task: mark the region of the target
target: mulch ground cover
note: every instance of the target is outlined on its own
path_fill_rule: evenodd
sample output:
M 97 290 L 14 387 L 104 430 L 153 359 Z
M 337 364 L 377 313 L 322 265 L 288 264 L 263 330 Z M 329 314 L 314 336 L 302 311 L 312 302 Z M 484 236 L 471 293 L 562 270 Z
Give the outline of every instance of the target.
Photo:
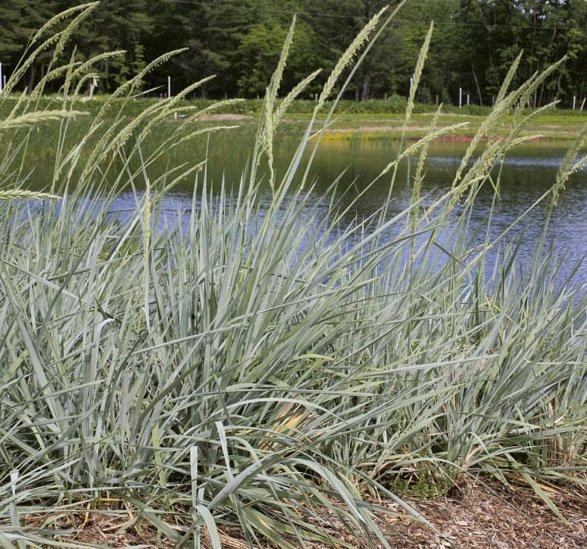
M 428 524 L 414 519 L 393 502 L 375 502 L 386 511 L 377 513 L 377 520 L 390 546 L 399 548 L 436 549 L 454 548 L 467 549 L 516 549 L 521 548 L 544 549 L 587 548 L 587 488 L 542 486 L 564 518 L 564 522 L 528 487 L 522 485 L 510 491 L 501 485 L 470 479 L 457 489 L 453 489 L 450 494 L 432 499 L 402 498 L 422 515 Z M 128 510 L 128 514 L 90 511 L 62 514 L 52 522 L 54 528 L 70 530 L 71 534 L 59 538 L 71 547 L 80 546 L 163 548 L 175 547 L 173 543 L 156 532 L 154 528 Z M 359 549 L 373 547 L 364 539 L 351 532 L 346 534 L 343 526 L 334 515 L 326 514 L 319 519 L 321 528 L 327 531 L 333 542 L 328 547 L 351 547 Z M 230 529 L 221 532 L 222 547 L 229 549 L 245 549 L 249 547 L 238 530 Z M 30 528 L 40 527 L 39 517 L 30 516 L 23 522 Z M 324 549 L 325 544 L 307 543 L 308 549 Z M 272 549 L 274 545 L 267 543 L 257 549 Z M 204 549 L 212 546 L 204 540 Z M 191 539 L 185 546 L 194 547 Z M 291 540 L 292 546 L 297 546 L 296 540 Z M 176 530 L 187 530 L 178 525 Z M 43 519 L 46 525 L 48 514 Z
M 493 548 L 497 549 L 532 548 L 540 549 L 557 548 L 587 548 L 587 492 L 581 492 L 574 488 L 552 490 L 549 496 L 566 520 L 566 524 L 531 490 L 524 486 L 508 492 L 501 486 L 471 482 L 448 496 L 431 501 L 409 500 L 412 505 L 429 521 L 434 528 L 407 518 L 390 518 L 385 521 L 385 530 L 388 534 L 387 540 L 393 547 L 434 548 L 456 547 L 469 549 Z

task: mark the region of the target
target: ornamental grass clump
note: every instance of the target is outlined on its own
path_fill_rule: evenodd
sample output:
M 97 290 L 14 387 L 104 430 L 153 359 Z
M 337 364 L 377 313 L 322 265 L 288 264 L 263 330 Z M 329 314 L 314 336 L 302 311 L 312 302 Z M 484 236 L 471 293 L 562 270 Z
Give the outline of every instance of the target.
M 524 101 L 542 81 L 539 75 L 515 90 L 506 86 L 471 149 L 453 185 L 444 194 L 429 196 L 420 192 L 425 170 L 418 168 L 411 206 L 394 215 L 386 202 L 370 219 L 344 223 L 350 206 L 341 206 L 334 189 L 320 202 L 311 198 L 312 182 L 302 160 L 324 128 L 315 112 L 283 178 L 272 168 L 274 129 L 284 114 L 277 100 L 279 75 L 270 86 L 250 166 L 233 186 L 210 182 L 205 157 L 186 165 L 170 166 L 163 176 L 153 175 L 152 167 L 179 142 L 226 127 L 192 128 L 193 116 L 176 121 L 180 98 L 164 99 L 130 121 L 120 103 L 104 104 L 81 141 L 67 139 L 82 115 L 73 109 L 81 83 L 93 72 L 92 62 L 59 64 L 56 52 L 54 75 L 66 76 L 54 109 L 34 115 L 41 89 L 21 98 L 8 121 L 0 122 L 2 194 L 0 242 L 0 544 L 75 546 L 75 533 L 62 526 L 61 516 L 93 510 L 127 517 L 126 529 L 142 521 L 178 546 L 220 546 L 225 532 L 237 526 L 250 546 L 300 547 L 311 540 L 338 547 L 342 543 L 323 523 L 326 515 L 356 535 L 362 545 L 389 545 L 374 518 L 376 496 L 393 499 L 409 513 L 423 520 L 401 495 L 420 485 L 442 492 L 472 474 L 491 476 L 506 484 L 523 479 L 558 513 L 543 486 L 559 481 L 583 483 L 586 461 L 586 298 L 570 281 L 557 281 L 557 259 L 546 247 L 546 231 L 530 262 L 522 266 L 510 228 L 495 238 L 489 218 L 481 245 L 469 235 L 474 198 L 484 184 L 499 188 L 498 167 L 526 124 Z M 28 149 L 32 129 L 42 132 L 52 115 L 59 126 L 53 174 L 47 174 L 47 193 L 31 203 L 26 185 L 34 151 Z M 179 180 L 193 181 L 193 206 L 180 223 L 162 226 L 161 203 Z M 394 164 L 419 153 L 424 163 L 429 136 L 408 145 L 383 173 L 392 188 L 399 173 Z M 137 205 L 123 217 L 109 211 L 117 195 L 131 188 Z M 52 23 L 66 26 L 90 14 L 93 4 L 70 9 Z M 140 84 L 141 74 L 120 88 L 113 97 L 131 99 Z M 532 207 L 545 209 L 545 224 L 561 183 Z M 169 136 L 156 148 L 145 145 L 148 134 L 164 126 Z M 512 110 L 517 114 L 505 141 L 494 132 Z M 347 55 L 354 58 L 367 37 L 361 34 Z M 557 181 L 566 181 L 574 165 L 566 162 Z M 35 40 L 55 30 L 48 24 Z M 330 78 L 324 96 L 338 84 Z

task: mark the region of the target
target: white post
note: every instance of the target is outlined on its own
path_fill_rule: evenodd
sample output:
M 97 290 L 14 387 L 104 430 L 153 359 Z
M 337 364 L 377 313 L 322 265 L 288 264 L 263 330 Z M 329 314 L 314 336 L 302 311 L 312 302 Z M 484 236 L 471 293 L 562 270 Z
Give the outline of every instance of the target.
M 171 96 L 171 78 L 172 77 L 168 76 L 167 83 L 167 97 L 170 98 Z
M 96 77 L 92 77 L 90 81 L 89 88 L 89 98 L 92 99 L 94 91 L 97 86 L 97 81 Z
M 470 96 L 471 95 L 467 94 L 467 107 L 470 103 Z
M 0 61 L 0 93 L 3 91 L 5 79 L 4 79 L 2 71 L 2 64 Z
M 573 96 L 573 107 L 572 107 L 574 111 L 576 108 L 576 96 Z
M 584 98 L 581 104 L 580 110 L 583 111 L 583 109 L 587 100 L 587 98 Z
M 463 88 L 459 87 L 459 108 L 463 107 L 462 106 L 462 89 Z

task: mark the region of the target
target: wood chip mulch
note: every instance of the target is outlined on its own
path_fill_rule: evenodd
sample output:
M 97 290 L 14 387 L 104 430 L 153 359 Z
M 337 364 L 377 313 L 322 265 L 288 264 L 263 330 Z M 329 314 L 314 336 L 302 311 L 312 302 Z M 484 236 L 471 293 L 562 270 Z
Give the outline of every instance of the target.
M 377 521 L 389 545 L 394 548 L 439 549 L 455 548 L 464 549 L 546 549 L 587 548 L 587 489 L 543 487 L 564 517 L 566 523 L 556 516 L 550 508 L 527 487 L 521 486 L 512 491 L 496 484 L 486 484 L 479 480 L 471 480 L 449 495 L 431 500 L 403 498 L 427 520 L 429 524 L 415 520 L 394 502 L 377 502 L 386 511 L 377 513 Z M 81 546 L 161 548 L 170 548 L 175 545 L 158 534 L 152 526 L 134 522 L 130 529 L 128 519 L 106 513 L 91 512 L 68 517 L 66 525 L 60 518 L 60 527 L 70 527 L 73 534 L 60 539 Z M 351 547 L 365 549 L 373 545 L 351 533 L 345 534 L 335 516 L 324 515 L 320 526 L 329 532 L 333 543 L 327 547 Z M 222 547 L 228 549 L 245 549 L 249 547 L 236 529 L 221 532 Z M 325 549 L 325 544 L 307 543 L 308 549 Z M 268 544 L 255 549 L 269 549 L 275 546 Z M 29 526 L 34 526 L 35 520 L 29 520 Z M 208 549 L 211 545 L 204 543 L 204 549 Z M 384 547 L 380 543 L 373 547 Z
M 587 492 L 575 489 L 552 489 L 547 493 L 569 524 L 564 524 L 532 490 L 526 487 L 518 487 L 512 492 L 494 484 L 490 485 L 471 481 L 454 494 L 431 501 L 407 499 L 434 528 L 406 517 L 380 517 L 380 522 L 387 535 L 387 541 L 394 547 L 437 549 L 453 547 L 465 549 L 512 549 L 587 548 Z M 396 510 L 396 505 L 388 507 Z

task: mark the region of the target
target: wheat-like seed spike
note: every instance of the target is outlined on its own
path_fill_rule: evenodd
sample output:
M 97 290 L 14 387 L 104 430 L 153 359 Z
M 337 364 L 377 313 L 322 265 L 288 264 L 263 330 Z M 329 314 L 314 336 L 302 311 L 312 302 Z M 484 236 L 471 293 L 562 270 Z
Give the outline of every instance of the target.
M 33 100 L 37 100 L 41 99 L 44 95 L 44 90 L 47 83 L 61 78 L 64 74 L 67 75 L 67 73 L 71 68 L 70 63 L 55 68 L 51 68 L 41 79 L 35 87 L 31 92 L 29 96 L 29 102 L 33 102 Z
M 270 172 L 269 181 L 271 189 L 274 190 L 275 178 L 273 155 L 273 141 L 275 130 L 275 122 L 274 113 L 276 100 L 294 35 L 296 21 L 296 17 L 294 16 L 283 46 L 277 67 L 273 74 L 269 85 L 267 89 L 263 109 L 262 122 L 260 138 L 260 154 L 266 153 Z
M 377 176 L 376 179 L 379 179 L 391 171 L 395 167 L 405 158 L 409 157 L 416 153 L 424 146 L 428 143 L 437 138 L 450 133 L 454 130 L 468 126 L 469 122 L 463 122 L 440 128 L 433 129 L 427 133 L 427 134 L 411 145 L 399 154 L 393 161 L 389 162 Z
M 117 98 L 124 96 L 129 94 L 139 82 L 141 82 L 145 75 L 153 69 L 167 61 L 172 57 L 180 53 L 184 52 L 187 48 L 181 48 L 164 54 L 147 64 L 136 76 L 122 84 L 108 96 L 108 99 L 100 109 L 93 121 L 97 122 L 101 121 Z M 123 104 L 119 109 L 119 113 L 123 110 L 124 106 Z
M 70 56 L 70 60 L 67 65 L 67 73 L 65 77 L 64 83 L 60 86 L 60 91 L 66 98 L 69 94 L 70 86 L 72 82 L 72 76 L 74 72 L 76 66 L 81 65 L 81 62 L 76 62 L 75 58 L 78 49 L 74 46 L 73 50 Z
M 188 121 L 197 121 L 201 117 L 205 115 L 218 110 L 226 106 L 241 103 L 245 100 L 240 98 L 236 98 L 234 99 L 230 99 L 217 102 L 207 106 L 201 109 L 196 113 L 192 115 L 188 118 Z
M 77 97 L 83 94 L 81 91 L 83 87 L 86 83 L 92 79 L 99 80 L 99 73 L 94 73 L 90 72 L 83 75 L 77 82 L 75 87 L 73 91 L 73 97 Z M 76 80 L 73 77 L 72 80 Z
M 505 97 L 513 79 L 517 71 L 521 61 L 523 54 L 522 50 L 515 59 L 511 65 L 500 87 L 500 89 L 496 97 L 495 104 L 500 103 Z
M 412 114 L 415 102 L 415 97 L 419 84 L 429 49 L 434 26 L 434 22 L 431 22 L 423 44 L 420 50 L 417 62 L 411 82 L 410 90 L 406 110 L 406 115 L 404 121 L 404 128 L 407 126 Z
M 73 72 L 72 76 L 72 80 L 83 79 L 87 76 L 86 72 L 95 65 L 101 61 L 124 55 L 124 50 L 115 50 L 117 51 L 105 52 L 97 55 L 80 64 L 78 68 Z M 78 82 L 74 94 L 79 95 L 81 87 Z
M 205 83 L 211 80 L 214 77 L 207 77 L 197 82 L 190 85 L 174 96 L 163 101 L 153 106 L 149 112 L 157 114 L 142 117 L 136 121 L 147 118 L 147 123 L 139 135 L 138 140 L 140 141 L 150 132 L 151 128 L 174 113 L 173 106 L 182 101 L 185 96 Z
M 347 66 L 349 65 L 359 50 L 365 43 L 378 24 L 382 16 L 388 8 L 386 6 L 376 14 L 358 34 L 338 61 L 326 82 L 319 97 L 315 112 L 317 112 L 321 109 L 325 102 L 331 94 L 338 79 Z
M 59 57 L 63 51 L 67 42 L 74 31 L 80 24 L 93 10 L 95 6 L 91 5 L 84 10 L 83 10 L 69 22 L 67 26 L 61 34 L 60 32 L 60 37 L 54 49 L 51 61 L 49 64 L 51 66 Z
M 57 200 L 61 197 L 53 194 L 33 191 L 21 190 L 10 190 L 0 191 L 0 200 L 32 199 L 37 200 Z
M 67 42 L 74 31 L 80 24 L 94 10 L 95 4 L 89 4 L 76 15 L 68 24 L 65 29 L 55 34 L 58 39 L 53 51 L 52 57 L 48 64 L 47 75 L 37 85 L 33 91 L 33 95 L 40 96 L 44 91 L 46 83 L 57 77 L 58 73 L 53 71 L 61 72 L 64 68 L 53 69 L 53 64 L 56 62 L 63 51 Z M 67 90 L 69 86 L 68 76 L 66 74 L 64 88 Z M 67 71 L 70 72 L 69 65 Z
M 151 243 L 152 202 L 151 201 L 151 183 L 147 173 L 141 150 L 139 145 L 139 153 L 145 184 L 144 198 L 142 215 L 143 219 L 143 256 L 144 268 L 143 291 L 145 322 L 148 332 L 150 332 L 149 294 Z
M 56 43 L 59 37 L 59 34 L 52 36 L 36 48 L 33 52 L 28 55 L 21 65 L 19 65 L 13 73 L 3 89 L 3 94 L 10 94 L 15 85 L 16 85 L 35 61 L 39 54 L 50 47 L 54 43 Z
M 555 183 L 552 188 L 552 205 L 556 206 L 560 194 L 565 188 L 568 180 L 572 174 L 581 169 L 587 160 L 585 157 L 576 162 L 576 157 L 579 155 L 580 151 L 585 145 L 587 141 L 587 124 L 585 124 L 579 134 L 578 138 L 574 141 L 573 145 L 569 148 L 562 161 L 558 171 Z
M 276 128 L 289 107 L 292 103 L 299 95 L 322 71 L 320 68 L 309 75 L 296 85 L 281 102 L 276 109 L 274 117 L 274 125 Z
M 59 13 L 47 21 L 35 34 L 31 39 L 31 43 L 35 42 L 44 34 L 53 28 L 56 24 L 74 14 L 80 11 L 88 10 L 92 10 L 99 5 L 99 2 L 92 2 L 88 3 L 71 7 Z
M 43 111 L 26 113 L 13 118 L 0 121 L 0 131 L 31 126 L 46 122 L 78 117 L 89 114 L 82 111 L 53 110 L 55 111 Z
M 225 126 L 216 126 L 205 128 L 200 129 L 178 139 L 173 139 L 173 145 L 176 146 L 181 143 L 188 141 L 196 137 L 221 131 L 226 131 L 240 128 L 236 125 L 227 125 Z
M 422 146 L 419 157 L 414 178 L 414 185 L 412 195 L 412 201 L 417 202 L 420 198 L 421 185 L 423 178 L 423 173 L 429 145 L 431 141 L 427 140 Z M 438 126 L 442 105 L 440 105 L 436 111 L 431 124 L 431 129 L 433 133 Z M 414 211 L 414 223 L 413 230 L 416 231 L 417 227 L 417 207 Z

